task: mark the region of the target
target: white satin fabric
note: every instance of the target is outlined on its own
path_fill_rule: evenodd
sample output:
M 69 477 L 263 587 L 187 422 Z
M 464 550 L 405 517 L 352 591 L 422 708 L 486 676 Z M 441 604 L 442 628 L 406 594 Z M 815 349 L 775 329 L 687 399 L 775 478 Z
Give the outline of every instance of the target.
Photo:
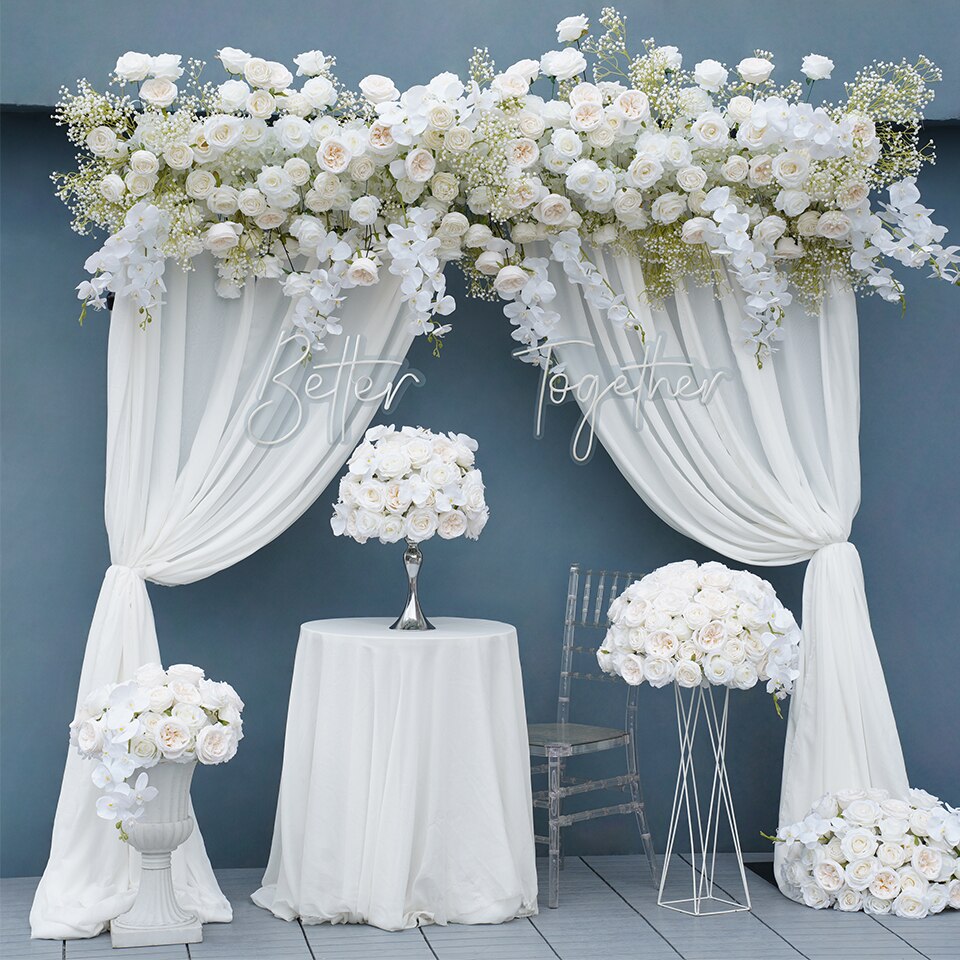
M 312 364 L 376 357 L 402 362 L 412 338 L 400 304 L 398 280 L 390 275 L 375 287 L 351 291 L 341 311 L 345 335 L 329 339 L 329 350 L 302 364 L 299 343 L 279 344 L 282 333 L 289 330 L 289 302 L 274 279 L 248 283 L 239 299 L 223 300 L 216 295 L 214 262 L 205 254 L 189 274 L 170 266 L 164 306 L 143 330 L 134 306 L 118 297 L 111 319 L 108 359 L 108 420 L 105 514 L 112 564 L 106 572 L 88 637 L 78 692 L 78 706 L 97 687 L 129 678 L 140 665 L 161 660 L 146 580 L 165 585 L 184 584 L 207 577 L 245 558 L 280 534 L 310 506 L 339 470 L 379 406 L 377 400 L 358 401 L 342 369 L 314 370 Z M 97 818 L 91 763 L 69 751 L 54 825 L 49 859 L 29 916 L 34 938 L 94 937 L 132 904 L 138 882 L 139 856 L 119 840 L 112 823 Z M 198 913 L 202 922 L 231 920 L 231 907 L 217 885 L 198 828 L 173 857 L 174 883 L 183 906 Z M 370 398 L 397 376 L 397 366 L 354 366 L 354 378 L 370 375 Z M 308 400 L 305 387 L 316 396 L 335 384 L 340 384 L 332 397 Z
M 252 900 L 286 921 L 299 917 L 306 923 L 368 923 L 389 931 L 428 923 L 496 923 L 536 913 L 537 886 L 526 721 L 516 633 L 512 626 L 492 621 L 437 617 L 433 631 L 390 631 L 390 619 L 316 621 L 302 626 L 291 690 L 280 791 L 271 854 L 262 885 Z
M 586 378 L 596 375 L 598 390 L 614 387 L 592 414 L 598 438 L 640 497 L 672 527 L 716 551 L 746 564 L 781 565 L 810 559 L 804 586 L 802 666 L 789 714 L 782 783 L 780 823 L 802 819 L 814 800 L 829 789 L 875 786 L 900 795 L 908 785 L 897 730 L 869 620 L 859 555 L 847 539 L 860 500 L 858 331 L 853 291 L 835 284 L 815 317 L 796 304 L 787 309 L 785 344 L 758 370 L 753 350 L 743 344 L 741 293 L 731 282 L 718 300 L 712 290 L 689 285 L 661 309 L 651 309 L 643 300 L 644 281 L 639 264 L 630 257 L 594 256 L 614 291 L 622 292 L 646 330 L 647 352 L 638 333 L 624 331 L 597 314 L 554 266 L 561 325 L 553 338 L 571 384 L 585 385 L 577 399 L 584 414 L 590 409 Z M 651 399 L 651 384 L 665 377 L 675 390 L 680 376 L 692 376 L 687 395 L 717 376 L 714 394 L 706 400 L 670 397 L 663 382 Z M 641 382 L 643 363 L 655 362 L 655 375 Z M 628 392 L 643 383 L 641 398 Z

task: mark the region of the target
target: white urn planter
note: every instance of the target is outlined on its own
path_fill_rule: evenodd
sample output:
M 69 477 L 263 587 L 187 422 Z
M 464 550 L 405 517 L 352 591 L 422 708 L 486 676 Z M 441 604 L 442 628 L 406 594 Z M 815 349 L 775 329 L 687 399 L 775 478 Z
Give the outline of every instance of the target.
M 125 821 L 124 826 L 131 846 L 141 853 L 141 877 L 138 893 L 131 909 L 111 922 L 111 941 L 115 948 L 202 942 L 202 926 L 197 916 L 186 911 L 177 902 L 171 876 L 171 853 L 189 837 L 195 826 L 189 811 L 190 786 L 196 765 L 194 761 L 187 763 L 161 762 L 149 770 L 149 782 L 158 789 L 158 795 L 145 806 L 142 817 Z

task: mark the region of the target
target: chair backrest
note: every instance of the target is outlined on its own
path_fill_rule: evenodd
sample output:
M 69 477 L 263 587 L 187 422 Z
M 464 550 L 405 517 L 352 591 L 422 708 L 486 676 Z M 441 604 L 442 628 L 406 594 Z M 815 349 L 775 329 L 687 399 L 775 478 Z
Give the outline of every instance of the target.
M 582 570 L 579 564 L 573 564 L 570 569 L 565 613 L 557 719 L 558 723 L 570 722 L 571 693 L 573 681 L 609 682 L 627 686 L 627 723 L 631 723 L 636 707 L 637 687 L 626 685 L 621 678 L 602 673 L 597 665 L 596 652 L 609 625 L 607 613 L 610 604 L 634 579 L 633 572 Z M 590 669 L 579 666 L 585 656 L 589 657 Z M 584 632 L 590 637 L 588 643 L 583 640 Z

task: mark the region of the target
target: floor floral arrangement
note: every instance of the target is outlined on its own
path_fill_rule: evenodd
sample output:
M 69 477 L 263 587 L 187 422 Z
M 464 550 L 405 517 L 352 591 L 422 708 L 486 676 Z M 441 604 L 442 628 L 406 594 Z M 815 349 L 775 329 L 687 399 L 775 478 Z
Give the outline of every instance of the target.
M 165 262 L 186 266 L 205 250 L 217 259 L 220 295 L 234 298 L 253 277 L 281 279 L 306 351 L 341 331 L 337 308 L 351 289 L 377 283 L 383 270 L 399 276 L 414 329 L 440 345 L 455 305 L 445 286 L 444 265 L 457 263 L 475 296 L 504 300 L 516 341 L 542 348 L 558 320 L 547 268 L 551 259 L 609 321 L 644 334 L 641 323 L 595 263 L 597 248 L 631 255 L 643 265 L 647 297 L 657 304 L 687 280 L 724 287 L 728 275 L 743 293 L 744 337 L 762 361 L 782 334 L 783 309 L 796 297 L 815 307 L 830 276 L 896 301 L 904 291 L 889 264 L 925 268 L 955 284 L 960 258 L 922 202 L 914 178 L 934 154 L 920 127 L 940 71 L 929 61 L 871 64 L 854 76 L 839 103 L 812 102 L 814 82 L 831 76 L 834 64 L 822 54 L 804 57 L 799 77 L 782 81 L 772 53 L 756 50 L 732 68 L 709 58 L 687 67 L 678 48 L 646 40 L 638 52 L 627 46 L 625 18 L 607 7 L 594 34 L 585 16 L 566 17 L 557 25 L 558 48 L 499 70 L 486 50 L 475 51 L 466 80 L 448 72 L 401 92 L 388 77 L 371 73 L 352 91 L 336 79 L 334 58 L 314 49 L 298 56 L 291 68 L 227 46 L 217 53 L 226 78 L 216 83 L 203 78 L 204 63 L 170 54 L 125 53 L 117 62 L 110 91 L 102 92 L 83 79 L 75 91 L 64 90 L 55 115 L 80 150 L 76 171 L 54 175 L 80 233 L 97 227 L 110 235 L 85 266 L 91 278 L 77 288 L 86 307 L 103 307 L 110 293 L 135 298 L 145 325 L 162 301 Z M 541 363 L 547 351 L 533 349 L 523 358 Z
M 97 813 L 101 818 L 115 821 L 121 839 L 127 840 L 124 822 L 144 816 L 144 805 L 157 797 L 157 789 L 149 784 L 148 770 L 162 762 L 213 765 L 231 761 L 243 736 L 242 713 L 244 704 L 230 684 L 206 679 L 202 668 L 188 664 L 177 664 L 165 669 L 158 664 L 147 664 L 136 671 L 132 680 L 100 688 L 87 697 L 70 726 L 71 742 L 82 756 L 99 761 L 90 775 L 102 794 L 97 801 Z M 143 770 L 132 785 L 129 781 L 138 769 Z
M 784 877 L 800 900 L 811 907 L 894 915 L 919 919 L 949 908 L 960 909 L 960 811 L 922 790 L 912 789 L 906 799 L 892 798 L 886 791 L 849 789 L 823 796 L 801 822 L 781 828 L 775 839 L 785 845 Z

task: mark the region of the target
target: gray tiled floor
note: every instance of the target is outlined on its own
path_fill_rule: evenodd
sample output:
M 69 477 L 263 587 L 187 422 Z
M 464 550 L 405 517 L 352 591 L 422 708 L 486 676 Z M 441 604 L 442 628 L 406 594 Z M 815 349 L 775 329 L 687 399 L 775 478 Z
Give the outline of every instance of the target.
M 960 958 L 960 914 L 951 911 L 919 922 L 812 910 L 793 904 L 760 877 L 748 872 L 753 911 L 722 916 L 694 918 L 658 907 L 645 862 L 640 856 L 568 858 L 561 880 L 561 904 L 558 910 L 543 909 L 538 916 L 497 926 L 430 926 L 395 934 L 364 926 L 308 926 L 280 921 L 253 905 L 248 896 L 259 884 L 261 870 L 220 871 L 221 886 L 234 905 L 234 923 L 205 925 L 203 943 L 184 947 L 144 948 L 113 953 L 108 935 L 85 941 L 30 941 L 27 920 L 35 879 L 0 880 L 0 959 L 11 960 L 98 960 L 115 956 L 123 960 L 409 960 L 719 960 L 802 958 L 809 960 L 953 960 Z M 739 879 L 733 859 L 725 856 L 718 869 L 718 882 L 733 892 Z M 679 879 L 684 864 L 675 861 L 670 877 Z M 545 864 L 541 864 L 541 886 L 545 887 Z

